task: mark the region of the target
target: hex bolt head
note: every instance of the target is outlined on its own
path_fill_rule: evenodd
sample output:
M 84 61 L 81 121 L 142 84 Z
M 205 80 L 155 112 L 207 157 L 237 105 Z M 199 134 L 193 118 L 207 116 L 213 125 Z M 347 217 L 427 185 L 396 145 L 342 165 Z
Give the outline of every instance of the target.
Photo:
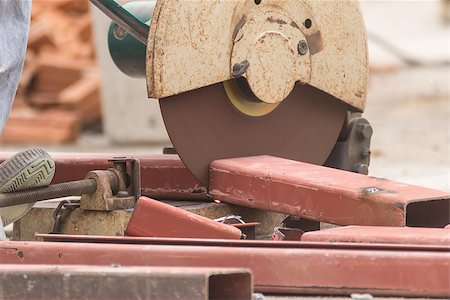
M 368 175 L 369 171 L 368 165 L 364 164 L 355 164 L 352 169 L 352 171 L 360 174 L 367 175 Z
M 362 147 L 361 153 L 361 157 L 364 158 L 369 158 L 371 154 L 371 150 L 369 148 L 365 147 L 363 149 Z
M 113 29 L 113 33 L 114 37 L 118 40 L 123 40 L 128 34 L 128 32 L 123 28 L 117 24 L 115 24 Z
M 246 60 L 240 63 L 237 63 L 233 65 L 232 74 L 233 78 L 237 78 L 242 76 L 247 70 L 249 67 L 249 62 Z
M 356 128 L 357 133 L 359 138 L 363 140 L 366 139 L 370 139 L 372 136 L 373 132 L 373 128 L 368 124 L 358 124 Z
M 309 47 L 306 41 L 305 40 L 301 40 L 298 45 L 298 53 L 301 55 L 306 55 L 308 53 Z

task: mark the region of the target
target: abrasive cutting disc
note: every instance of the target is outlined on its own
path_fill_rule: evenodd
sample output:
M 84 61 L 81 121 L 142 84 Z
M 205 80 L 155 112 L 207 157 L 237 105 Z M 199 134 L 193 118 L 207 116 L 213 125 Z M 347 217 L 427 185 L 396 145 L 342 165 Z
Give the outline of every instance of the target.
M 250 116 L 241 112 L 231 102 L 225 91 L 223 83 L 217 84 L 166 98 L 160 100 L 161 112 L 169 135 L 175 149 L 186 166 L 203 185 L 208 186 L 209 182 L 209 166 L 212 161 L 227 158 L 262 155 L 268 155 L 321 165 L 325 162 L 332 150 L 338 138 L 346 116 L 346 107 L 337 99 L 308 85 L 297 84 L 293 92 L 272 111 L 262 116 Z

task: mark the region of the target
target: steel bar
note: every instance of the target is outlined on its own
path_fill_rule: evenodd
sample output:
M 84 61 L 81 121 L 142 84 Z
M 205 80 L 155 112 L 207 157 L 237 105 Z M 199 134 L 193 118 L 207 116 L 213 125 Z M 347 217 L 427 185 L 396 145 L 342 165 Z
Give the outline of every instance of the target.
M 450 246 L 450 234 L 447 229 L 435 228 L 387 227 L 365 226 L 346 226 L 348 227 L 335 228 L 331 229 L 305 233 L 301 238 L 302 241 L 319 242 L 339 242 L 362 243 L 378 243 L 401 244 L 410 244 L 417 245 L 421 244 L 428 245 L 441 245 Z
M 347 295 L 360 292 L 386 296 L 425 297 L 439 297 L 446 298 L 450 293 L 450 251 L 435 251 L 375 250 L 359 246 L 343 248 L 310 248 L 306 246 L 301 248 L 256 247 L 190 246 L 105 244 L 42 242 L 2 242 L 0 246 L 0 262 L 10 264 L 70 264 L 103 265 L 119 264 L 123 266 L 164 266 L 205 267 L 250 269 L 254 276 L 254 289 L 259 292 L 334 295 Z
M 42 299 L 158 299 L 164 300 L 171 299 L 235 299 L 250 300 L 252 296 L 252 281 L 251 274 L 248 270 L 168 267 L 143 267 L 99 266 L 67 265 L 63 266 L 49 265 L 16 265 L 1 264 L 0 269 L 0 299 L 31 299 L 35 300 Z
M 211 164 L 210 173 L 210 193 L 214 199 L 228 203 L 282 213 L 312 220 L 341 225 L 408 226 L 443 228 L 450 220 L 450 197 L 449 193 L 358 174 L 269 156 L 259 156 L 215 161 Z
M 9 193 L 0 193 L 0 207 L 5 207 L 15 205 L 30 203 L 57 198 L 72 196 L 79 196 L 86 194 L 95 193 L 97 186 L 95 180 L 91 179 L 85 179 L 87 180 L 82 180 L 56 184 L 45 187 Z
M 198 182 L 184 165 L 177 155 L 137 155 L 133 157 L 139 160 L 141 165 L 141 179 L 142 195 L 157 199 L 168 200 L 208 200 L 206 188 Z M 91 154 L 69 153 L 65 154 L 51 153 L 56 165 L 56 172 L 52 183 L 60 183 L 64 182 L 84 179 L 88 172 L 95 170 L 104 170 L 111 167 L 109 160 L 114 157 L 129 157 L 129 155 L 111 154 Z M 0 163 L 12 155 L 5 153 L 0 153 Z
M 145 197 L 141 197 L 137 202 L 132 216 L 126 230 L 125 234 L 129 236 L 148 237 L 168 237 L 191 238 L 210 238 L 233 239 L 240 239 L 242 235 L 241 230 L 230 225 L 224 224 L 170 205 Z
M 211 246 L 226 247 L 243 247 L 250 248 L 254 247 L 261 248 L 297 248 L 320 249 L 372 250 L 377 251 L 427 251 L 450 252 L 450 246 L 445 245 L 421 244 L 423 245 L 403 244 L 388 244 L 366 243 L 339 243 L 296 241 L 288 241 L 278 242 L 270 240 L 241 240 L 219 239 L 172 238 L 133 237 L 114 236 L 82 235 L 52 234 L 36 234 L 36 237 L 47 242 L 63 242 L 86 243 L 138 244 L 147 245 L 162 245 L 185 246 L 203 246 L 207 247 Z
M 149 26 L 138 19 L 130 13 L 114 0 L 90 0 L 92 3 L 122 28 L 129 33 L 143 44 L 147 46 L 147 39 L 149 30 Z

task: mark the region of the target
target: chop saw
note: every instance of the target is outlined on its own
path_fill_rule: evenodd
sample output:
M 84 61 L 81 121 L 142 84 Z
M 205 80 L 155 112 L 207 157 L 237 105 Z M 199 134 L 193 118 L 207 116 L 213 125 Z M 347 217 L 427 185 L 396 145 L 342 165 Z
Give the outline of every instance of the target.
M 109 32 L 108 41 L 111 55 L 118 68 L 130 76 L 146 78 L 149 98 L 158 99 L 165 124 L 174 148 L 186 166 L 203 185 L 208 186 L 209 163 L 218 159 L 260 155 L 268 155 L 367 174 L 370 156 L 371 125 L 360 116 L 365 107 L 368 84 L 367 38 L 361 12 L 357 1 L 273 0 L 187 1 L 177 0 L 135 1 L 122 6 L 111 0 L 90 0 L 113 20 Z

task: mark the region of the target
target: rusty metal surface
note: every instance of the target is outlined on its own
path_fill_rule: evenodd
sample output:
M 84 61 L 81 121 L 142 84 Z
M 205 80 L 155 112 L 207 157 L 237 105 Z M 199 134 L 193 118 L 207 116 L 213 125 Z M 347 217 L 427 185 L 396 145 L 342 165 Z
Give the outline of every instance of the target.
M 251 274 L 248 270 L 229 269 L 162 267 L 133 267 L 111 266 L 63 265 L 16 265 L 0 264 L 0 298 L 5 300 L 10 299 L 32 300 L 65 299 L 157 299 L 163 300 L 174 299 L 235 299 L 250 300 L 252 296 L 252 281 Z
M 347 245 L 340 248 L 335 245 L 316 247 L 309 246 L 285 248 L 274 246 L 267 247 L 225 246 L 194 246 L 109 244 L 28 242 L 2 242 L 0 246 L 0 259 L 3 263 L 14 264 L 78 264 L 101 265 L 119 264 L 125 266 L 166 266 L 234 268 L 250 269 L 254 276 L 254 289 L 259 292 L 334 295 L 346 295 L 363 291 L 374 295 L 424 297 L 447 297 L 450 292 L 450 254 L 449 247 L 410 247 L 404 246 L 396 251 L 392 245 L 377 249 L 375 245 Z M 282 243 L 269 242 L 273 245 Z M 258 245 L 254 241 L 249 244 Z
M 366 243 L 340 243 L 318 242 L 296 241 L 283 241 L 282 243 L 271 240 L 236 240 L 214 239 L 171 238 L 136 237 L 80 235 L 52 234 L 36 234 L 37 237 L 47 242 L 64 242 L 87 243 L 101 243 L 124 244 L 161 245 L 186 246 L 211 246 L 234 247 L 243 247 L 250 248 L 254 247 L 263 248 L 294 248 L 329 249 L 351 249 L 368 250 L 411 251 L 428 251 L 449 252 L 450 247 L 446 245 L 424 245 L 402 244 L 388 244 Z
M 301 238 L 302 241 L 319 242 L 339 242 L 362 243 L 377 243 L 404 244 L 443 245 L 450 246 L 450 234 L 447 230 L 440 228 L 432 228 L 392 227 L 358 226 L 346 226 L 348 227 L 335 228 L 331 229 L 305 233 Z
M 197 181 L 186 168 L 177 155 L 137 155 L 133 157 L 139 160 L 141 164 L 142 194 L 149 197 L 168 200 L 207 200 L 206 192 L 206 188 Z M 86 154 L 74 153 L 58 154 L 50 154 L 55 161 L 56 167 L 56 171 L 52 184 L 76 180 L 80 180 L 85 178 L 88 172 L 95 170 L 104 170 L 111 167 L 110 159 L 114 157 L 128 157 L 131 155 L 93 154 Z M 10 156 L 5 153 L 0 153 L 0 163 Z
M 346 116 L 346 106 L 331 96 L 312 87 L 298 84 L 290 95 L 273 112 L 261 117 L 250 117 L 237 110 L 231 103 L 225 91 L 223 83 L 217 84 L 160 100 L 161 112 L 170 138 L 177 152 L 187 167 L 202 184 L 207 186 L 209 182 L 209 164 L 215 160 L 225 158 L 267 154 L 285 158 L 319 164 L 323 164 L 330 154 L 338 138 Z
M 449 193 L 348 172 L 269 156 L 259 156 L 216 161 L 211 164 L 210 179 L 210 192 L 214 199 L 233 204 L 272 211 L 338 225 L 365 225 L 435 227 L 441 228 L 450 222 L 450 197 Z
M 146 197 L 141 197 L 136 204 L 135 208 L 128 225 L 125 234 L 129 236 L 148 237 L 167 237 L 190 238 L 208 238 L 231 239 L 240 239 L 242 234 L 241 230 L 233 226 L 218 222 L 210 219 L 187 211 Z

